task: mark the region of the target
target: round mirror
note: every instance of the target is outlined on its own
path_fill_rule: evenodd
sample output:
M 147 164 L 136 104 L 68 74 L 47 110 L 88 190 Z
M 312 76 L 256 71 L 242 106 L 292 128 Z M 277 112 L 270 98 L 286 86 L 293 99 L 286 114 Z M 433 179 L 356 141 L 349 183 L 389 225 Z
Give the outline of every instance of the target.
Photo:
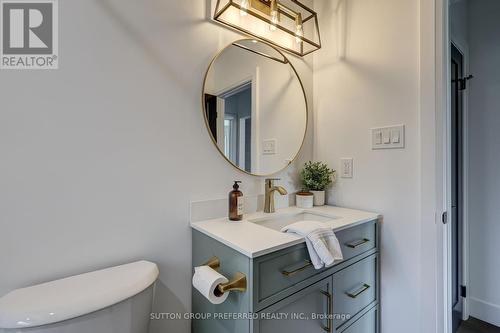
M 205 77 L 203 93 L 203 111 L 208 132 L 219 151 L 229 162 L 242 171 L 259 176 L 266 176 L 282 170 L 295 159 L 303 143 L 307 126 L 307 103 L 302 83 L 295 69 L 283 53 L 267 43 L 250 39 L 244 39 L 232 43 L 222 50 L 212 61 Z

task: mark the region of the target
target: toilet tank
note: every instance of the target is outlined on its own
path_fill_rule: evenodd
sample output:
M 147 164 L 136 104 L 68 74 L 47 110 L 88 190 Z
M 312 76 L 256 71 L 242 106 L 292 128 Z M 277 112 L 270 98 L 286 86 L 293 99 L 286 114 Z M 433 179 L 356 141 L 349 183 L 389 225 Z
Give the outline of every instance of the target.
M 111 333 L 147 333 L 153 295 L 153 285 L 159 274 L 156 264 L 145 261 L 139 261 L 133 263 L 109 268 L 25 288 L 15 290 L 0 298 L 0 333 L 28 332 L 33 333 L 86 333 L 90 332 Z

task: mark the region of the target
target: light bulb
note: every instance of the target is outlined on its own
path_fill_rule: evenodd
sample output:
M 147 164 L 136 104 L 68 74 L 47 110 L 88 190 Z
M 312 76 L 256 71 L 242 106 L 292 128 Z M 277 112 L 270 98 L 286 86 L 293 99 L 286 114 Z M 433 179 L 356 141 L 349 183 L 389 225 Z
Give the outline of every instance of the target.
M 277 29 L 278 19 L 278 13 L 276 12 L 272 12 L 271 15 L 271 19 L 270 30 L 275 31 Z
M 304 36 L 304 33 L 302 25 L 298 26 L 296 28 L 296 35 L 295 39 L 297 43 L 301 43 L 303 39 L 299 38 Z
M 242 16 L 246 16 L 249 8 L 249 1 L 251 0 L 242 0 L 240 6 L 240 15 Z
M 301 37 L 305 36 L 304 35 L 303 25 L 301 13 L 298 13 L 296 19 L 296 31 L 295 35 L 296 35 L 295 39 L 297 43 L 301 43 L 302 41 Z
M 271 31 L 275 31 L 277 29 L 278 19 L 278 7 L 277 0 L 271 0 L 270 9 L 270 18 L 271 22 L 270 27 L 269 27 Z

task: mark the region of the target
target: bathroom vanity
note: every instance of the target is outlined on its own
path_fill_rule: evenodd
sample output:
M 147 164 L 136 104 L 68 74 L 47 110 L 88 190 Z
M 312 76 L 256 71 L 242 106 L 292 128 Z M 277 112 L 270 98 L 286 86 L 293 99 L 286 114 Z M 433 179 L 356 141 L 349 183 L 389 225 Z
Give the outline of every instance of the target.
M 292 333 L 314 332 L 379 333 L 379 214 L 330 206 L 323 206 L 305 210 L 294 207 L 280 209 L 275 214 L 256 213 L 247 215 L 242 222 L 232 222 L 225 218 L 192 223 L 192 267 L 203 265 L 213 257 L 218 257 L 220 264 L 218 271 L 229 279 L 237 272 L 243 273 L 247 279 L 246 291 L 231 291 L 226 301 L 218 305 L 212 304 L 195 289 L 192 293 L 192 312 L 204 316 L 202 320 L 192 320 L 193 333 L 262 333 L 281 332 Z M 293 234 L 286 234 L 279 231 L 284 226 L 301 220 L 311 220 L 320 221 L 333 229 L 340 242 L 344 259 L 327 268 L 317 270 L 313 267 L 303 238 Z

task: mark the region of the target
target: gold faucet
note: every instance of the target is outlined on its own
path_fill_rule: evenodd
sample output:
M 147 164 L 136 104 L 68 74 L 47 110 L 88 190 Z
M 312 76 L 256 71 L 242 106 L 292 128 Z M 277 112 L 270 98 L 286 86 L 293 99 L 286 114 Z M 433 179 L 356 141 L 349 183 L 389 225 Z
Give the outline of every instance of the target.
M 268 178 L 270 179 L 265 179 L 265 201 L 264 212 L 267 213 L 274 213 L 275 211 L 274 198 L 274 192 L 277 191 L 282 195 L 286 195 L 287 193 L 286 189 L 281 186 L 276 186 L 274 185 L 274 181 L 280 179 L 274 178 Z

